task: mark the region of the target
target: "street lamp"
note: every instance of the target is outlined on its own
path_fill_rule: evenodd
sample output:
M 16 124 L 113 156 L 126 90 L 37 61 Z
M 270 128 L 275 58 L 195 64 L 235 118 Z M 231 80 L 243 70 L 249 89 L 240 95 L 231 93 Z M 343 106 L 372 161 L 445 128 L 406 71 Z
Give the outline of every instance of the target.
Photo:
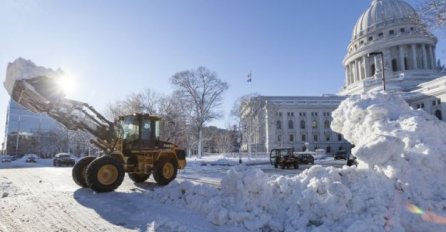
M 373 56 L 380 55 L 381 59 L 381 65 L 382 71 L 381 69 L 382 75 L 382 82 L 383 90 L 386 91 L 385 75 L 384 62 L 384 57 L 383 52 L 370 52 L 372 53 L 368 53 L 368 57 Z

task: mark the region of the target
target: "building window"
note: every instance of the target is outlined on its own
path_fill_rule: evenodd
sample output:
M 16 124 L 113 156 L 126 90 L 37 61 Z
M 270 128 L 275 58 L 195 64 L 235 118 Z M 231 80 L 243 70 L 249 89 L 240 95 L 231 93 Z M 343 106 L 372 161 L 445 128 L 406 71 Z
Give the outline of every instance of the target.
M 276 127 L 279 131 L 281 128 L 281 122 L 279 119 L 276 123 Z
M 289 135 L 289 140 L 290 142 L 294 142 L 294 135 L 292 134 Z
M 313 141 L 317 142 L 318 140 L 318 136 L 317 135 L 313 135 Z
M 317 128 L 317 122 L 318 121 L 314 120 L 312 122 L 312 128 L 315 129 Z
M 404 67 L 405 65 L 404 69 L 406 70 L 409 70 L 407 57 L 404 57 Z
M 294 129 L 294 125 L 293 120 L 289 120 L 288 123 L 288 129 Z
M 329 129 L 330 128 L 330 124 L 329 120 L 325 120 L 324 124 L 324 128 L 327 129 Z
M 307 135 L 303 134 L 301 136 L 301 141 L 305 142 L 306 140 L 306 136 Z
M 325 136 L 325 141 L 328 141 L 326 142 L 330 141 L 330 136 L 331 135 L 327 134 Z
M 432 101 L 432 105 L 435 106 L 436 105 L 436 101 L 434 101 L 436 100 Z
M 390 30 L 389 33 L 389 35 L 394 35 L 394 33 L 395 35 L 394 30 Z
M 383 32 L 381 32 L 377 35 L 381 38 L 383 37 Z
M 339 134 L 336 136 L 338 137 L 338 141 L 342 141 L 342 136 L 343 135 Z
M 371 75 L 374 76 L 376 71 L 375 64 L 372 64 L 370 68 L 371 70 Z
M 400 32 L 403 33 L 405 32 L 405 28 L 400 28 Z
M 368 36 L 368 41 L 372 41 L 373 39 L 373 37 L 371 35 L 369 38 Z
M 304 120 L 301 120 L 300 123 L 300 127 L 301 129 L 305 129 L 306 127 L 306 125 Z
M 331 148 L 332 147 L 328 146 L 326 148 L 326 153 L 330 153 L 331 152 Z
M 392 61 L 392 71 L 395 71 L 393 72 L 398 71 L 397 62 L 397 60 L 396 59 L 392 59 L 391 63 Z
M 279 117 L 282 117 L 282 112 L 279 112 Z
M 441 100 L 439 98 L 437 101 L 438 106 L 439 105 L 441 105 Z
M 435 112 L 435 116 L 440 120 L 442 120 L 442 114 L 441 110 L 436 110 Z

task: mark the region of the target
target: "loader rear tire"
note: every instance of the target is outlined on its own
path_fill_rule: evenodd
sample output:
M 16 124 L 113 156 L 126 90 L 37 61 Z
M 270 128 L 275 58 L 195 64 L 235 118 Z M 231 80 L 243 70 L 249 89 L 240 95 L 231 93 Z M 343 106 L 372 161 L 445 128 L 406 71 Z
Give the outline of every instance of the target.
M 131 173 L 128 173 L 129 178 L 135 183 L 140 183 L 144 182 L 148 179 L 150 175 L 148 174 Z
M 84 188 L 88 187 L 86 180 L 86 172 L 87 166 L 97 157 L 93 157 L 89 156 L 81 159 L 76 163 L 73 165 L 72 172 L 72 177 L 75 183 L 81 187 Z
M 116 159 L 110 156 L 103 156 L 96 159 L 90 163 L 87 168 L 86 173 L 86 180 L 89 187 L 93 190 L 97 192 L 109 192 L 114 190 L 121 185 L 124 178 L 125 171 L 123 165 Z
M 166 185 L 176 178 L 177 172 L 177 165 L 176 161 L 172 158 L 162 158 L 156 162 L 154 168 L 153 172 L 153 176 L 158 185 Z

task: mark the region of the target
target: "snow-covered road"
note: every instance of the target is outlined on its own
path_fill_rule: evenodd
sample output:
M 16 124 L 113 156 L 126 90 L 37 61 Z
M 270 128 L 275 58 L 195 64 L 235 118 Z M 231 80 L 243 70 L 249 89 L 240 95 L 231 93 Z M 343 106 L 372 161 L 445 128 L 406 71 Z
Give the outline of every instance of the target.
M 0 198 L 0 231 L 116 231 L 240 231 L 240 229 L 224 226 L 217 227 L 209 223 L 205 215 L 189 212 L 191 210 L 174 208 L 163 205 L 148 197 L 147 193 L 158 187 L 152 179 L 142 184 L 135 185 L 126 177 L 122 185 L 115 192 L 98 194 L 88 189 L 81 189 L 71 180 L 71 168 L 37 167 L 0 169 L 0 190 L 2 198 Z
M 146 183 L 134 184 L 127 176 L 122 184 L 115 192 L 98 194 L 88 189 L 81 189 L 71 179 L 71 167 L 50 167 L 51 160 L 38 160 L 38 164 L 29 164 L 19 160 L 0 165 L 0 231 L 10 232 L 15 231 L 136 231 L 246 231 L 245 228 L 226 225 L 217 226 L 209 222 L 207 215 L 192 211 L 186 207 L 179 208 L 162 203 L 150 196 L 155 189 L 159 188 L 151 177 Z M 191 161 L 187 169 L 179 173 L 176 181 L 181 182 L 187 181 L 196 184 L 220 188 L 220 182 L 232 165 L 222 165 L 221 161 L 216 163 L 204 160 L 205 161 Z M 287 170 L 275 169 L 270 165 L 263 164 L 252 165 L 261 169 L 270 176 L 275 175 L 293 176 L 310 166 L 304 165 L 298 170 L 291 169 Z
M 147 182 L 135 185 L 127 176 L 122 185 L 114 192 L 97 194 L 89 189 L 81 189 L 71 179 L 71 167 L 50 167 L 50 160 L 38 160 L 38 164 L 29 164 L 19 160 L 6 164 L 0 164 L 0 231 L 89 231 L 245 231 L 244 228 L 225 226 L 216 226 L 209 222 L 206 215 L 194 212 L 187 208 L 176 208 L 163 204 L 148 196 L 154 189 L 159 188 L 151 177 Z M 211 186 L 219 188 L 221 180 L 231 166 L 205 161 L 190 162 L 189 167 L 180 173 L 177 178 L 177 182 L 188 181 L 198 184 Z M 256 165 L 270 175 L 294 175 L 301 172 L 305 168 L 285 170 L 275 169 L 270 165 Z

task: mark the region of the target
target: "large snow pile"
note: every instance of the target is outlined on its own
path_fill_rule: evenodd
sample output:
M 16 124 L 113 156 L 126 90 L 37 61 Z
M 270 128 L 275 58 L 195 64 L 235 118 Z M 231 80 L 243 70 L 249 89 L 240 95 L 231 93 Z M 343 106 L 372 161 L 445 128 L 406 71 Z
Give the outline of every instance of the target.
M 63 76 L 64 73 L 61 69 L 55 70 L 41 66 L 35 65 L 31 60 L 27 60 L 22 58 L 18 58 L 13 62 L 8 64 L 6 72 L 6 77 L 4 85 L 10 96 L 12 94 L 15 81 L 23 79 L 29 79 L 41 76 L 45 76 L 53 78 Z
M 446 148 L 446 125 L 432 116 L 420 110 L 413 110 L 400 96 L 376 93 L 350 97 L 343 102 L 333 114 L 334 119 L 332 125 L 333 130 L 343 134 L 347 140 L 356 145 L 353 151 L 359 162 L 359 167 L 345 167 L 341 169 L 329 167 L 315 166 L 294 177 L 269 177 L 258 169 L 246 167 L 231 169 L 222 180 L 220 189 L 214 187 L 198 185 L 188 182 L 174 182 L 163 188 L 159 188 L 150 196 L 165 203 L 181 206 L 186 205 L 193 210 L 205 213 L 213 224 L 231 224 L 244 226 L 248 231 L 294 231 L 333 232 L 432 231 L 446 231 L 446 226 L 425 221 L 420 217 L 407 211 L 405 206 L 410 203 L 440 215 L 445 215 L 446 203 L 446 184 L 445 180 L 446 172 L 445 158 Z

